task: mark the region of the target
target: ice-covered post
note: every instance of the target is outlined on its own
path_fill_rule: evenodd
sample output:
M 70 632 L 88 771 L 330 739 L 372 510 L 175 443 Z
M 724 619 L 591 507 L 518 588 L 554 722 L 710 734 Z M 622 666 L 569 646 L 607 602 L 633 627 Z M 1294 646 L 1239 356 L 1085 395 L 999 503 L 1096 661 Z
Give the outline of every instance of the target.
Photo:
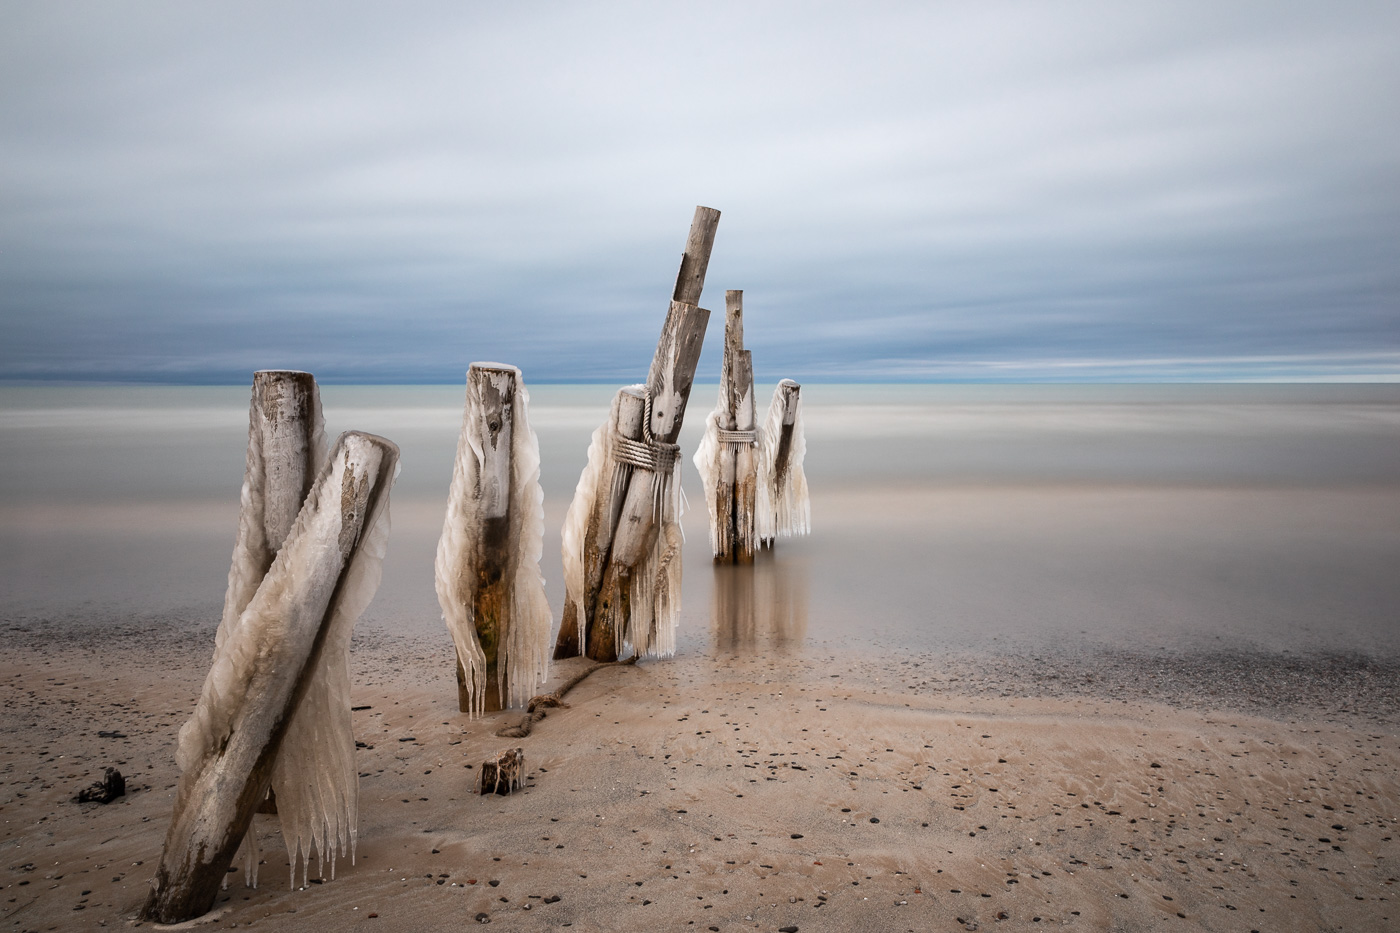
M 758 501 L 758 534 L 763 544 L 771 546 L 776 537 L 807 535 L 810 530 L 810 502 L 803 464 L 806 448 L 801 409 L 801 385 L 790 379 L 783 379 L 775 390 L 761 439 L 764 449 Z
M 399 453 L 394 444 L 373 435 L 352 432 L 342 435 L 315 482 L 275 561 L 217 654 L 191 724 L 182 734 L 181 754 L 188 759 L 179 783 L 171 821 L 152 891 L 141 912 L 144 919 L 165 923 L 183 922 L 207 912 L 215 900 L 232 858 L 248 831 L 258 804 L 266 795 L 288 727 L 317 671 L 328 642 L 340 639 L 373 595 L 387 533 L 386 508 Z
M 743 321 L 742 290 L 726 291 L 726 329 L 719 398 L 715 409 L 707 419 L 705 435 L 694 457 L 694 462 L 705 486 L 710 523 L 710 541 L 715 562 L 750 564 L 758 545 L 755 529 L 758 465 L 751 353 L 743 348 Z
M 464 712 L 494 711 L 524 703 L 547 674 L 549 633 L 552 620 L 539 567 L 543 530 L 538 441 L 528 422 L 528 397 L 518 368 L 490 363 L 473 363 L 468 371 L 465 409 L 445 521 L 436 559 L 436 589 L 456 649 L 459 709 Z
M 554 657 L 570 657 L 582 652 L 596 661 L 616 661 L 624 639 L 641 655 L 670 653 L 679 596 L 679 529 L 674 501 L 679 493 L 674 481 L 678 437 L 710 313 L 698 306 L 719 217 L 719 211 L 697 206 L 665 322 L 645 386 L 619 391 L 608 423 L 595 432 L 586 467 L 566 520 L 564 550 L 567 604 Z

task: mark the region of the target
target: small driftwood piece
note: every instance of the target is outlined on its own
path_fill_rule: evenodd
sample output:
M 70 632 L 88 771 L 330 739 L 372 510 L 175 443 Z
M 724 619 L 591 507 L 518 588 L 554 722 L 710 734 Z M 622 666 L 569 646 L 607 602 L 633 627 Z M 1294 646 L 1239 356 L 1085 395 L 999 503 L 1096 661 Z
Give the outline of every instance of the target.
M 552 621 L 538 564 L 543 529 L 537 441 L 526 414 L 527 397 L 518 368 L 489 363 L 473 363 L 467 374 L 466 405 L 445 521 L 436 559 L 436 583 L 439 600 L 456 647 L 459 710 L 470 713 L 497 711 L 523 702 L 547 674 L 549 631 Z
M 479 774 L 478 793 L 482 795 L 493 794 L 504 796 L 523 786 L 525 772 L 523 747 L 501 751 L 495 758 L 483 762 Z
M 391 442 L 372 435 L 350 432 L 341 436 L 266 577 L 244 611 L 243 625 L 256 626 L 256 649 L 231 659 L 233 695 L 220 697 L 222 725 L 205 739 L 205 752 L 182 773 L 162 856 L 141 918 L 161 923 L 180 923 L 207 912 L 214 902 L 231 861 L 271 783 L 274 764 L 291 719 L 315 674 L 331 623 L 345 603 L 357 603 L 373 590 L 373 574 L 354 575 L 365 532 L 378 526 L 397 464 L 398 450 Z
M 619 391 L 609 423 L 595 437 L 590 462 L 570 510 L 572 520 L 577 509 L 580 541 L 565 540 L 566 605 L 554 657 L 560 659 L 585 654 L 596 662 L 616 662 L 625 640 L 639 654 L 667 653 L 679 597 L 679 537 L 673 500 L 677 494 L 674 476 L 676 445 L 710 313 L 698 306 L 720 212 L 697 206 L 665 322 L 645 386 Z M 614 454 L 613 447 L 625 448 L 624 454 Z M 589 470 L 607 474 L 589 477 Z M 582 553 L 570 555 L 571 545 Z
M 515 738 L 523 738 L 530 734 L 534 725 L 547 716 L 546 710 L 552 708 L 570 708 L 563 700 L 563 696 L 597 670 L 605 667 L 617 665 L 631 665 L 636 663 L 638 657 L 634 656 L 626 660 L 612 664 L 587 661 L 579 670 L 552 692 L 535 696 L 529 700 L 526 714 L 518 723 L 504 726 L 495 733 L 496 737 Z

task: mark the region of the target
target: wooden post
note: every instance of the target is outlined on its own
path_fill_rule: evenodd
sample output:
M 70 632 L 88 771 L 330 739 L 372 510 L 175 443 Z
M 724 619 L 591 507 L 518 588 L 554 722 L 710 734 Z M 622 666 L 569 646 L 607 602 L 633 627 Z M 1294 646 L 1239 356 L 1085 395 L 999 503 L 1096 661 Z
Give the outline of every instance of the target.
M 216 645 L 221 643 L 253 597 L 291 529 L 320 468 L 325 443 L 318 387 L 312 374 L 299 371 L 255 371 L 250 406 L 248 451 L 239 527 Z M 258 812 L 277 814 L 275 795 L 270 791 Z
M 760 493 L 758 535 L 763 545 L 771 546 L 777 536 L 804 535 L 810 531 L 810 504 L 803 464 L 805 452 L 801 413 L 801 386 L 790 378 L 779 383 L 771 403 L 764 432 L 765 456 L 763 484 L 765 488 Z
M 350 579 L 364 534 L 376 525 L 386 505 L 399 450 L 392 443 L 372 435 L 351 432 L 340 436 L 331 458 L 318 477 L 269 574 L 247 607 L 238 637 L 250 639 L 249 649 L 233 658 L 233 696 L 215 702 L 228 702 L 226 733 L 208 736 L 207 753 L 182 775 L 160 863 L 141 917 L 160 923 L 180 923 L 207 912 L 213 904 L 232 859 L 270 785 L 273 765 L 289 722 L 315 673 L 330 622 L 342 605 L 363 598 L 363 579 Z M 207 683 L 203 705 L 211 691 Z
M 733 523 L 731 534 L 733 545 L 732 559 L 735 564 L 752 564 L 758 544 L 755 532 L 757 486 L 758 482 L 755 440 L 740 440 L 726 446 L 732 447 L 734 456 Z M 735 382 L 733 410 L 735 414 L 735 432 L 738 437 L 752 436 L 755 431 L 755 414 L 752 359 L 750 350 L 740 350 L 735 363 L 734 372 Z
M 463 432 L 474 432 L 482 455 L 478 483 L 478 528 L 461 530 L 476 539 L 468 551 L 477 559 L 460 568 L 459 598 L 466 596 L 485 663 L 482 709 L 488 712 L 502 710 L 508 702 L 503 698 L 497 662 L 504 618 L 509 611 L 506 572 L 509 556 L 512 413 L 514 402 L 514 371 L 473 363 L 467 377 L 468 408 L 477 412 L 472 424 L 464 424 Z M 473 712 L 478 687 L 469 682 L 468 672 L 459 651 L 456 672 L 460 712 Z
M 290 531 L 320 466 L 317 460 L 321 419 L 318 388 L 311 373 L 292 371 L 257 371 L 254 375 L 251 429 L 259 434 L 264 478 L 262 525 L 269 554 L 268 565 Z
M 632 575 L 658 539 L 657 514 L 664 506 L 658 500 L 670 477 L 658 477 L 653 469 L 629 464 L 612 466 L 612 475 L 595 478 L 597 485 L 587 509 L 587 526 L 583 535 L 581 580 L 571 585 L 554 657 L 558 659 L 578 655 L 583 640 L 588 657 L 600 661 L 615 661 L 631 613 Z M 643 392 L 622 390 L 613 404 L 612 429 L 624 439 L 645 444 L 674 445 L 679 434 L 710 312 L 698 307 L 720 213 L 704 206 L 696 208 L 678 273 L 671 302 Z M 599 465 L 616 464 L 610 452 L 599 453 Z M 650 400 L 650 421 L 644 414 Z M 571 560 L 566 554 L 566 575 Z
M 589 627 L 586 655 L 597 662 L 617 661 L 622 634 L 633 611 L 630 602 L 633 571 L 656 542 L 658 510 L 658 484 L 666 479 L 645 468 L 633 468 L 613 535 L 613 540 Z M 645 390 L 652 404 L 650 426 L 653 439 L 672 446 L 679 435 L 710 312 L 692 305 L 673 300 L 660 338 Z
M 695 462 L 705 484 L 711 523 L 711 540 L 715 562 L 749 564 L 758 546 L 755 525 L 759 485 L 756 424 L 753 393 L 753 371 L 751 353 L 743 348 L 743 312 L 741 291 L 731 290 L 726 293 L 726 325 L 724 358 L 721 370 L 721 388 L 716 408 L 707 423 L 706 436 L 695 456 Z
M 781 487 L 784 483 L 791 468 L 795 424 L 800 398 L 801 386 L 793 380 L 785 379 L 780 382 L 778 389 L 782 399 L 782 410 L 781 425 L 773 467 L 776 486 Z
M 538 568 L 538 550 L 543 528 L 538 477 L 538 443 L 528 421 L 526 390 L 518 368 L 498 364 L 473 362 L 467 375 L 465 411 L 444 523 L 435 564 L 436 590 L 455 647 L 459 708 L 464 712 L 497 711 L 526 700 L 545 674 L 551 614 Z
M 610 475 L 599 488 L 591 506 L 584 542 L 582 599 L 577 601 L 572 593 L 566 594 L 565 610 L 553 658 L 557 660 L 582 655 L 581 642 L 588 629 L 580 632 L 577 620 L 582 619 L 585 626 L 590 618 L 605 572 L 614 532 L 618 524 L 626 494 L 626 485 L 614 482 Z M 619 436 L 636 441 L 642 440 L 645 405 L 645 386 L 629 386 L 618 390 L 610 416 L 610 426 Z

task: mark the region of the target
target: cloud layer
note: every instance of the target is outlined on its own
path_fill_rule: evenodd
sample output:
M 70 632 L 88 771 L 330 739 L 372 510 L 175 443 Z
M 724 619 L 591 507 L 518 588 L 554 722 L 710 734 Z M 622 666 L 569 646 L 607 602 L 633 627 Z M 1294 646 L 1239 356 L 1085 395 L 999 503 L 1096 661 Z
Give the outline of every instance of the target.
M 1046 379 L 1397 378 L 1400 370 L 1400 13 L 1393 4 L 1241 4 L 711 5 L 684 10 L 656 4 L 90 4 L 14 4 L 0 42 L 0 378 L 243 382 L 253 368 L 302 367 L 329 381 L 456 381 L 476 358 L 517 362 L 530 380 L 635 380 L 644 375 L 695 204 L 723 210 L 704 303 L 719 310 L 726 287 L 745 290 L 748 338 L 761 379 Z M 701 373 L 717 372 L 717 327 Z

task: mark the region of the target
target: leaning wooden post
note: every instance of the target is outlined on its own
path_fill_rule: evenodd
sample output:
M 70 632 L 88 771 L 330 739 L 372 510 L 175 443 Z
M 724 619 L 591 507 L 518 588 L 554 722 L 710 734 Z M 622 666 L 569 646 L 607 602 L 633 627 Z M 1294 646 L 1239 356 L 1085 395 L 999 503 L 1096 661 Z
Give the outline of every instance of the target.
M 182 752 L 192 753 L 178 786 L 172 819 L 152 889 L 140 915 L 145 919 L 165 923 L 183 922 L 207 912 L 214 902 L 231 861 L 272 781 L 275 763 L 290 722 L 315 675 L 327 642 L 349 626 L 373 596 L 388 531 L 386 517 L 389 489 L 397 466 L 398 449 L 384 438 L 352 432 L 340 436 L 267 575 L 216 655 L 195 713 L 196 730 L 182 734 Z
M 806 447 L 801 408 L 801 386 L 791 379 L 784 379 L 777 385 L 769 410 L 762 437 L 764 449 L 757 513 L 757 531 L 762 543 L 771 547 L 776 537 L 807 535 L 810 531 L 810 501 L 803 465 Z
M 561 658 L 581 649 L 593 660 L 616 661 L 622 644 L 628 642 L 639 655 L 666 655 L 673 651 L 674 625 L 679 606 L 680 573 L 676 445 L 710 313 L 698 305 L 720 212 L 697 206 L 666 319 L 648 377 L 641 393 L 620 392 L 609 423 L 595 432 L 586 467 L 565 522 L 564 549 L 566 608 L 554 657 Z M 635 431 L 626 416 L 639 396 L 644 411 Z M 593 568 L 598 570 L 595 592 Z
M 436 589 L 456 649 L 459 710 L 473 714 L 525 703 L 547 676 L 549 632 L 552 620 L 539 567 L 543 530 L 538 441 L 528 422 L 528 397 L 518 368 L 489 363 L 473 363 L 468 371 L 465 410 L 445 520 L 436 558 Z
M 756 498 L 759 484 L 751 353 L 743 348 L 742 291 L 726 291 L 726 320 L 725 349 L 718 403 L 707 419 L 705 434 L 693 460 L 704 484 L 710 521 L 710 537 L 713 557 L 717 563 L 751 563 L 758 543 L 755 531 Z

